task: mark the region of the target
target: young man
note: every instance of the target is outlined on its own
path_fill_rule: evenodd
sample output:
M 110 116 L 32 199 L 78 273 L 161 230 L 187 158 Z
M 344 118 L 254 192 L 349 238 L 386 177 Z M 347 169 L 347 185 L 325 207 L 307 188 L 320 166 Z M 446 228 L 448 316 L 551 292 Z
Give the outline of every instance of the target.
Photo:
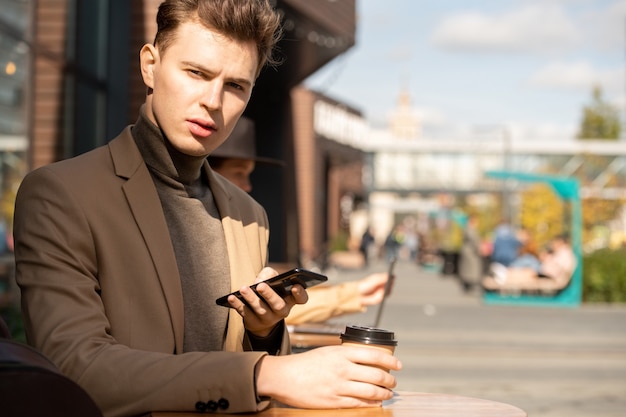
M 266 0 L 167 0 L 159 7 L 156 41 L 140 50 L 141 71 L 148 93 L 136 124 L 129 127 L 107 145 L 80 156 L 35 170 L 24 179 L 17 196 L 14 225 L 16 267 L 28 340 L 89 393 L 106 416 L 134 416 L 157 410 L 247 412 L 262 410 L 270 396 L 293 406 L 326 408 L 373 406 L 392 396 L 393 376 L 369 365 L 399 370 L 399 360 L 371 349 L 325 348 L 296 355 L 272 356 L 290 352 L 283 321 L 294 304 L 306 302 L 306 292 L 299 286 L 284 300 L 264 284 L 257 289 L 266 301 L 261 301 L 247 285 L 277 273 L 263 268 L 267 258 L 268 226 L 264 210 L 245 193 L 210 171 L 205 157 L 225 141 L 248 102 L 255 81 L 275 42 L 279 19 Z M 240 288 L 248 305 L 231 297 L 232 310 L 215 305 L 215 298 Z
M 308 296 L 308 303 L 296 305 L 285 319 L 287 324 L 299 324 L 307 322 L 322 322 L 341 315 L 365 311 L 370 306 L 379 304 L 383 299 L 388 276 L 386 272 L 371 274 L 361 279 L 334 285 L 317 286 L 307 290 Z M 227 141 L 212 153 L 208 159 L 212 169 L 246 192 L 251 192 L 252 188 L 250 177 L 255 168 L 257 162 L 276 165 L 282 162 L 270 158 L 258 157 L 256 150 L 256 140 L 255 125 L 253 121 L 246 117 L 241 117 L 238 121 Z

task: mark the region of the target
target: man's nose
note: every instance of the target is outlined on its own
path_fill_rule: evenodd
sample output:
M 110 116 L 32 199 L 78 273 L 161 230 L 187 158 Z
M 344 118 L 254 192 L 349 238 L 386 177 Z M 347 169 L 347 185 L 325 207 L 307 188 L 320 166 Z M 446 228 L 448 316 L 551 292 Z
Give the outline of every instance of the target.
M 208 83 L 206 88 L 203 92 L 202 97 L 202 103 L 207 109 L 212 110 L 220 109 L 222 105 L 222 97 L 224 89 L 222 83 L 217 81 L 212 82 Z

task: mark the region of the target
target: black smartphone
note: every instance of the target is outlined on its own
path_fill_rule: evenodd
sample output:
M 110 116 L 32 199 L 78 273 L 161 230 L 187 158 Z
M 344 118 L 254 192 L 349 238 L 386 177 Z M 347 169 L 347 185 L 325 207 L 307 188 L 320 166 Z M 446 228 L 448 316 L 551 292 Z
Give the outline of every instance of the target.
M 291 294 L 291 290 L 294 285 L 299 284 L 306 289 L 313 286 L 327 281 L 329 279 L 324 275 L 300 268 L 295 268 L 291 270 L 264 281 L 261 281 L 267 283 L 276 293 L 282 297 L 286 297 L 287 295 Z M 231 307 L 227 300 L 231 294 L 239 298 L 242 302 L 246 303 L 239 291 L 236 291 L 216 299 L 216 304 L 226 307 Z M 259 283 L 249 286 L 256 293 L 256 287 Z M 262 298 L 258 293 L 257 294 L 258 296 Z

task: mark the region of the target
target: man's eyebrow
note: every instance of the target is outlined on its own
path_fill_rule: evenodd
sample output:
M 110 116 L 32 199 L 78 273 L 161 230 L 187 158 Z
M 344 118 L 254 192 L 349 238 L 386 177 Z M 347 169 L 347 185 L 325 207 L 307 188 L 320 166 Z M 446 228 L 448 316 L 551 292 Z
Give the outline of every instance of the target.
M 202 65 L 195 62 L 189 61 L 182 61 L 181 63 L 185 66 L 189 66 L 194 67 L 203 72 L 209 74 L 214 74 L 214 72 L 208 68 Z M 236 77 L 227 79 L 232 82 L 250 87 L 254 84 L 254 83 L 246 78 L 241 78 Z

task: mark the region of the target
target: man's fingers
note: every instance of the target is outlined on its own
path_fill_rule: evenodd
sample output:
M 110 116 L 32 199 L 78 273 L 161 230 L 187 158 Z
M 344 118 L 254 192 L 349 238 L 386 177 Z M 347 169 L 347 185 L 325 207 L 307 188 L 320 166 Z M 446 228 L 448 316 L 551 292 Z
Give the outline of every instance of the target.
M 259 288 L 270 287 L 266 284 L 261 284 L 256 287 L 256 292 L 249 287 L 244 287 L 240 289 L 240 293 L 250 309 L 251 309 L 258 315 L 263 314 L 268 310 L 268 306 L 265 300 L 265 294 L 259 290 Z
M 394 356 L 383 350 L 367 347 L 354 347 L 342 346 L 342 349 L 346 349 L 345 352 L 346 357 L 352 362 L 367 365 L 377 365 L 387 369 L 398 371 L 402 368 L 402 363 Z
M 227 300 L 230 306 L 236 310 L 243 318 L 244 315 L 244 311 L 245 305 L 239 298 L 234 295 L 230 295 Z
M 263 299 L 270 308 L 275 311 L 280 311 L 284 310 L 287 306 L 286 301 L 279 295 L 268 285 L 265 283 L 261 283 L 257 285 L 256 289 L 258 293 Z
M 297 304 L 305 304 L 308 300 L 308 294 L 306 290 L 300 285 L 294 285 L 291 290 L 291 294 L 296 305 Z

